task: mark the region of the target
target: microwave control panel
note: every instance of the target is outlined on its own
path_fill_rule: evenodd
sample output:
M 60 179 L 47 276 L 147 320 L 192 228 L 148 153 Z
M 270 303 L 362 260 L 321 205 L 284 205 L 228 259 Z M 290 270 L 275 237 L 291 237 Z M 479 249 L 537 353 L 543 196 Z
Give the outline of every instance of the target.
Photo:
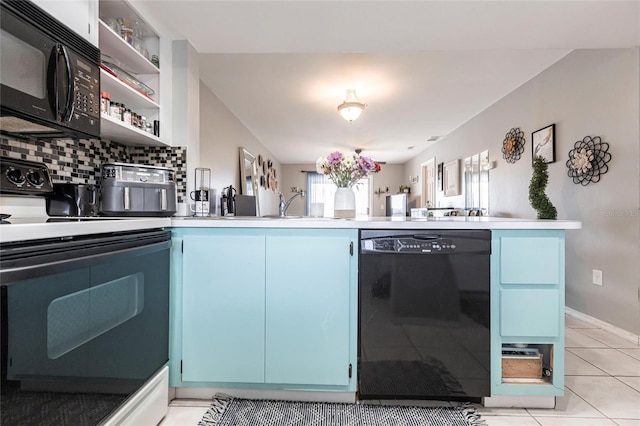
M 100 109 L 99 102 L 100 84 L 99 69 L 94 65 L 88 63 L 74 54 L 70 54 L 70 58 L 73 62 L 72 67 L 74 71 L 74 115 L 77 120 L 81 114 L 94 119 L 99 119 Z

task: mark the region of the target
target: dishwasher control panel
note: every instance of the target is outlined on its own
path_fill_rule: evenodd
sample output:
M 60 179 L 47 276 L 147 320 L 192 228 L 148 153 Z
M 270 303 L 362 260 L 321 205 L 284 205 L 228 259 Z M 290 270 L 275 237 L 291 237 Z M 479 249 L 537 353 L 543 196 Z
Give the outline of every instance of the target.
M 370 254 L 399 254 L 422 255 L 440 254 L 445 255 L 478 254 L 491 254 L 491 232 L 486 230 L 377 230 L 362 230 L 360 234 L 360 253 L 365 255 Z
M 362 245 L 361 247 L 363 251 L 387 253 L 415 253 L 419 254 L 438 253 L 450 253 L 455 251 L 457 246 L 452 239 L 443 238 L 434 240 L 422 240 L 411 238 L 377 238 L 375 239 L 362 240 Z

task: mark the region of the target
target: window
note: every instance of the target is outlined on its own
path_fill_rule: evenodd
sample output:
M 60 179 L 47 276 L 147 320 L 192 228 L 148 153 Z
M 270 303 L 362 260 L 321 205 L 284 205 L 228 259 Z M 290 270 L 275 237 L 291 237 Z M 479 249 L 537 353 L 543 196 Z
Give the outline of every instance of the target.
M 324 209 L 323 217 L 333 217 L 333 210 L 334 196 L 336 189 L 335 184 L 325 175 L 315 172 L 307 172 L 307 192 L 305 214 L 308 215 L 311 210 L 311 203 L 323 203 Z M 369 215 L 370 194 L 370 177 L 361 179 L 353 188 L 356 198 L 356 217 L 365 217 Z

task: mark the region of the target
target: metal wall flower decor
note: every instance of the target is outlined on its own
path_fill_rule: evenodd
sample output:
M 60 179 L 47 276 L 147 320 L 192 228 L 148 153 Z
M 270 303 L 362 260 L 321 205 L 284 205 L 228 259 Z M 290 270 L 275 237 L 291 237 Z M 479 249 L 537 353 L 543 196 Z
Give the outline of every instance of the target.
M 609 148 L 609 144 L 601 141 L 600 137 L 595 137 L 587 136 L 581 141 L 575 142 L 573 149 L 569 151 L 569 158 L 566 163 L 568 170 L 568 176 L 572 178 L 573 182 L 585 186 L 591 183 L 595 183 L 599 181 L 601 176 L 608 171 L 608 167 L 607 163 L 611 160 L 611 154 L 607 152 Z
M 503 158 L 509 163 L 514 163 L 521 158 L 521 155 L 524 151 L 524 143 L 525 145 L 524 132 L 519 128 L 512 128 L 506 135 L 501 150 L 503 154 Z

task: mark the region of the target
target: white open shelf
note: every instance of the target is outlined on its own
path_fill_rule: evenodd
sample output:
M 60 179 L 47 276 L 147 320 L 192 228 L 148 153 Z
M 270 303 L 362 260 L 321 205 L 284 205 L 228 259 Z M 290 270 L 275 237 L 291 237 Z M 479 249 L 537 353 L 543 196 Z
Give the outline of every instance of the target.
M 152 134 L 127 124 L 108 115 L 102 114 L 101 117 L 101 138 L 114 141 L 125 145 L 136 146 L 169 146 L 158 137 Z
M 155 101 L 134 89 L 111 74 L 101 69 L 101 91 L 105 91 L 109 93 L 112 101 L 125 103 L 127 108 L 129 108 L 133 111 L 140 110 L 158 109 L 161 107 Z
M 136 74 L 159 74 L 159 69 L 132 46 L 122 39 L 120 35 L 114 32 L 107 24 L 100 20 L 99 23 L 99 40 L 101 53 L 104 53 L 120 63 L 125 71 Z

